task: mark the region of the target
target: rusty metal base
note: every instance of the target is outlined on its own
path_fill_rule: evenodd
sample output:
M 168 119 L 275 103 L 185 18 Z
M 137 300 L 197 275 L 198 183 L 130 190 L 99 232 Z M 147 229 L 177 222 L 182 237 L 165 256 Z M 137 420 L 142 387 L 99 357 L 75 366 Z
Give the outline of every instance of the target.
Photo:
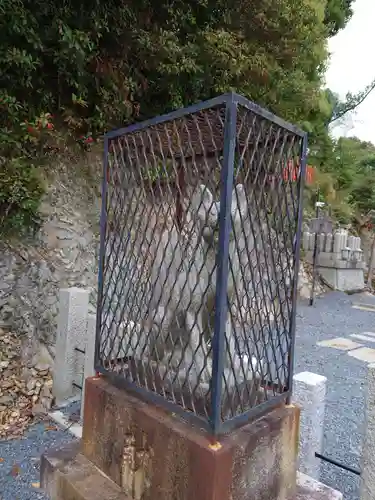
M 261 418 L 219 438 L 219 442 L 215 442 L 212 437 L 204 431 L 152 405 L 135 398 L 125 391 L 115 387 L 103 377 L 94 377 L 86 381 L 82 449 L 83 455 L 118 485 L 128 497 L 138 500 L 217 500 L 285 500 L 294 496 L 296 483 L 296 463 L 299 423 L 299 409 L 293 406 L 281 406 Z
M 41 484 L 52 500 L 303 500 L 339 500 L 337 496 L 329 496 L 324 488 L 311 487 L 306 478 L 296 487 L 296 462 L 299 425 L 299 409 L 293 406 L 283 406 L 215 441 L 203 430 L 196 428 L 176 417 L 137 399 L 112 385 L 103 377 L 94 377 L 86 381 L 85 396 L 85 409 L 82 441 L 56 452 L 49 452 L 42 457 Z

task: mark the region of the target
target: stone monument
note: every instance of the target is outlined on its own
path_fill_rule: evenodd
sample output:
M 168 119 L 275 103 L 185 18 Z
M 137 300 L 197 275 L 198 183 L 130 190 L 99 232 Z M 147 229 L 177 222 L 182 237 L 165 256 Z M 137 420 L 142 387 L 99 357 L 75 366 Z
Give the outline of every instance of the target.
M 363 290 L 365 286 L 364 279 L 364 270 L 365 264 L 363 258 L 363 252 L 361 248 L 361 239 L 348 233 L 347 229 L 339 229 L 334 231 L 330 231 L 324 232 L 320 230 L 317 239 L 318 250 L 317 261 L 317 270 L 326 283 L 334 289 L 348 292 L 359 291 Z M 313 264 L 313 257 L 316 233 L 310 230 L 303 233 L 303 247 L 307 262 Z

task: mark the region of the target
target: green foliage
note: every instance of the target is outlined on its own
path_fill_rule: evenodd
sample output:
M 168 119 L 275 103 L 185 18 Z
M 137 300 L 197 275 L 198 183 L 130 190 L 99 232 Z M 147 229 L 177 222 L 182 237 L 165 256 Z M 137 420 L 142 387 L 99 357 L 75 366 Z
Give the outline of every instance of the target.
M 344 28 L 352 16 L 353 12 L 352 7 L 354 0 L 327 0 L 326 9 L 325 23 L 328 27 L 330 36 L 334 36 L 339 31 Z
M 321 156 L 317 155 L 310 157 L 309 163 L 316 161 L 317 173 L 314 185 L 310 187 L 310 200 L 318 185 L 322 193 L 325 201 L 331 205 L 335 217 L 342 223 L 356 223 L 363 220 L 370 211 L 375 209 L 375 146 L 370 143 L 361 141 L 356 138 L 342 138 L 335 140 L 330 139 L 330 144 Z
M 326 58 L 325 1 L 319 0 L 222 1 L 200 0 L 188 3 L 176 0 L 172 2 L 134 1 L 124 5 L 113 0 L 75 3 L 71 2 L 0 0 L 0 88 L 8 89 L 24 112 L 22 120 L 44 112 L 63 112 L 64 118 L 75 116 L 74 127 L 83 133 L 89 130 L 98 131 L 134 120 L 138 115 L 142 118 L 200 100 L 233 88 L 289 119 L 304 121 L 319 104 L 321 78 Z
M 4 213 L 20 212 L 20 221 L 28 222 L 28 215 L 37 214 L 36 201 L 43 189 L 36 188 L 33 165 L 52 150 L 58 150 L 61 141 L 52 124 L 64 131 L 86 149 L 92 140 L 106 130 L 173 109 L 231 90 L 241 93 L 285 118 L 301 125 L 311 134 L 311 146 L 316 164 L 324 163 L 332 146 L 326 127 L 334 112 L 333 96 L 321 90 L 327 55 L 326 38 L 342 28 L 351 15 L 350 0 L 221 0 L 169 1 L 133 0 L 129 2 L 86 0 L 80 2 L 47 0 L 0 0 L 0 122 L 0 155 L 3 174 L 2 199 L 6 205 L 6 196 L 16 196 L 11 209 L 3 208 Z M 22 181 L 25 186 L 26 212 L 19 197 L 12 192 L 10 179 L 14 179 L 15 187 Z M 8 170 L 9 181 L 4 180 Z
M 39 224 L 38 209 L 44 191 L 42 178 L 35 164 L 36 159 L 41 161 L 40 154 L 44 152 L 44 147 L 53 127 L 49 113 L 44 113 L 30 122 L 25 120 L 20 123 L 20 118 L 24 112 L 24 107 L 5 91 L 0 91 L 0 116 L 2 120 L 0 124 L 0 237 L 7 237 L 12 235 L 33 232 Z
M 40 199 L 43 193 L 43 186 L 40 175 L 36 168 L 31 165 L 27 159 L 21 158 L 15 158 L 3 162 L 0 166 L 0 236 L 7 236 L 32 231 L 38 227 L 39 219 L 37 216 Z
M 313 3 L 305 0 L 284 0 L 276 5 L 275 0 L 207 3 L 199 6 L 204 15 L 190 7 L 190 16 L 179 29 L 169 29 L 169 22 L 157 30 L 144 31 L 133 51 L 137 60 L 147 63 L 140 69 L 148 85 L 148 91 L 143 95 L 140 111 L 142 117 L 188 104 L 233 89 L 288 119 L 299 122 L 308 121 L 312 112 L 320 105 L 320 83 L 326 57 L 324 15 L 323 4 L 318 0 Z M 179 27 L 177 18 L 173 24 Z M 220 7 L 220 15 L 216 14 Z

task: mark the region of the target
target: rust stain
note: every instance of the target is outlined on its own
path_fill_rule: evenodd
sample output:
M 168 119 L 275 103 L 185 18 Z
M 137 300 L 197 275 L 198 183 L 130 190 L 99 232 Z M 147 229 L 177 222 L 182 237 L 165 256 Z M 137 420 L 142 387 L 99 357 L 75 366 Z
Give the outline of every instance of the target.
M 218 442 L 216 442 L 212 444 L 208 444 L 210 445 L 208 446 L 211 450 L 216 451 L 220 450 L 222 448 L 222 444 Z

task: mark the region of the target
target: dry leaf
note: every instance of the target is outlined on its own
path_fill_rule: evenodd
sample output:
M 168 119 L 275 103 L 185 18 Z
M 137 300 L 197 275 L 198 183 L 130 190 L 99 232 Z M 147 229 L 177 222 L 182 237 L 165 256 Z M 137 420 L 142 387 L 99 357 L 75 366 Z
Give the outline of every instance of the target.
M 51 375 L 46 367 L 36 363 L 34 368 L 29 369 L 21 360 L 22 342 L 18 335 L 12 332 L 6 332 L 0 328 L 0 344 L 2 348 L 0 354 L 0 439 L 8 440 L 22 435 L 30 424 L 47 416 L 47 410 L 51 407 L 52 395 L 50 389 L 53 383 Z M 35 368 L 44 369 L 38 372 Z M 42 386 L 47 389 L 41 391 Z M 13 475 L 16 475 L 14 470 Z
M 17 465 L 13 465 L 11 471 L 10 470 L 10 475 L 13 477 L 17 477 L 20 473 L 20 467 Z
M 0 458 L 0 463 L 4 462 L 4 459 L 2 458 Z M 1 499 L 0 498 L 0 500 L 1 500 Z
M 58 430 L 57 426 L 53 426 L 49 425 L 47 426 L 45 426 L 45 431 L 56 431 Z
M 40 482 L 34 482 L 30 485 L 34 488 L 40 488 Z

